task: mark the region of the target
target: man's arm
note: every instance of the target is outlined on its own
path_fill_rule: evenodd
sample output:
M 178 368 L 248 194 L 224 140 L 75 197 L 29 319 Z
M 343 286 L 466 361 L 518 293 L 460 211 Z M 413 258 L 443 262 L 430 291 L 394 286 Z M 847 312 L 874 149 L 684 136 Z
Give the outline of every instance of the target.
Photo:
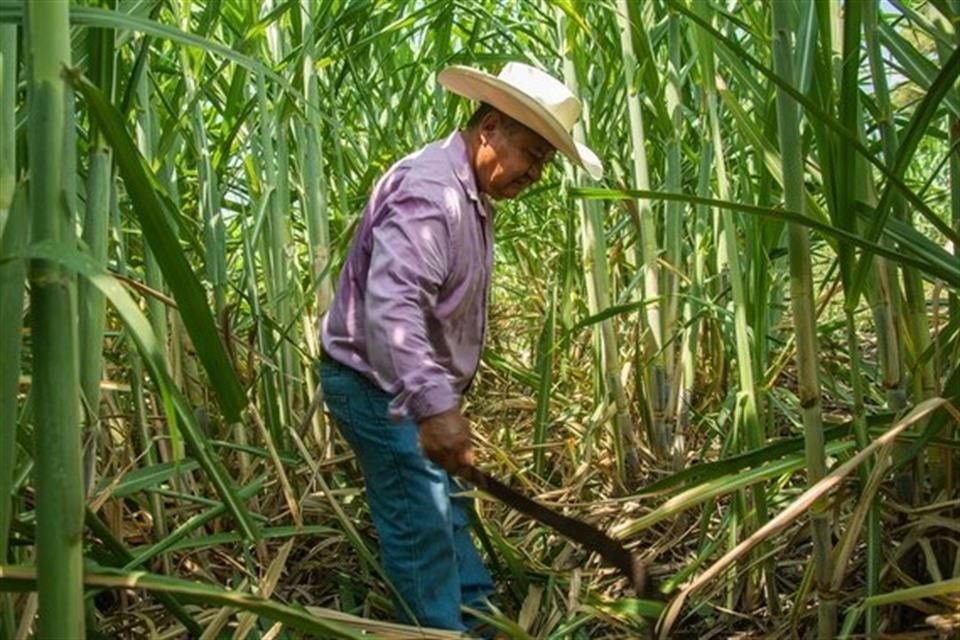
M 391 416 L 398 419 L 410 415 L 419 425 L 421 446 L 428 457 L 450 471 L 472 460 L 469 424 L 459 411 L 460 396 L 453 388 L 448 373 L 437 361 L 427 333 L 426 313 L 436 305 L 439 290 L 449 272 L 450 240 L 447 213 L 442 204 L 423 197 L 409 196 L 392 201 L 383 218 L 373 230 L 373 242 L 365 300 L 365 332 L 370 363 L 380 379 L 397 395 L 390 406 Z

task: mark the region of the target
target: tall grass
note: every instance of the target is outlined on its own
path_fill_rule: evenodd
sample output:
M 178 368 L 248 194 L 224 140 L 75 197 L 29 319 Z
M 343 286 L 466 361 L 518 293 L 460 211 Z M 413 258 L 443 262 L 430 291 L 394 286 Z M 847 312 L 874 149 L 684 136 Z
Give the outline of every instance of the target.
M 83 587 L 121 590 L 137 579 L 151 593 L 92 599 L 91 620 L 117 636 L 129 631 L 154 599 L 164 607 L 154 620 L 170 633 L 219 632 L 239 608 L 306 632 L 350 636 L 323 606 L 372 617 L 388 616 L 390 588 L 382 582 L 355 463 L 318 408 L 312 365 L 318 351 L 316 328 L 368 193 L 391 162 L 464 122 L 472 107 L 435 87 L 435 72 L 453 62 L 495 69 L 508 58 L 539 64 L 576 88 L 586 107 L 575 136 L 601 152 L 607 176 L 596 184 L 570 166 L 548 170 L 541 185 L 497 211 L 497 265 L 484 361 L 465 410 L 476 422 L 483 463 L 551 502 L 609 527 L 650 559 L 676 628 L 832 637 L 920 627 L 910 608 L 945 609 L 925 596 L 953 590 L 956 551 L 940 543 L 957 489 L 956 424 L 949 405 L 960 393 L 960 306 L 957 39 L 955 0 L 910 6 L 880 2 L 602 2 L 444 3 L 221 0 L 207 3 L 0 3 L 0 131 L 0 191 L 0 590 L 0 638 L 33 624 L 33 600 L 12 589 L 39 589 L 39 635 L 79 632 Z M 546 532 L 483 500 L 477 521 L 503 591 L 504 615 L 495 617 L 518 637 L 619 637 L 648 633 L 660 606 L 624 596 L 615 580 Z M 317 605 L 320 618 L 248 595 L 252 588 L 287 602 Z M 197 578 L 235 591 L 208 590 L 142 571 Z M 88 496 L 80 468 L 81 433 L 86 437 Z M 899 433 L 891 467 L 884 432 Z M 81 549 L 97 568 L 81 576 Z

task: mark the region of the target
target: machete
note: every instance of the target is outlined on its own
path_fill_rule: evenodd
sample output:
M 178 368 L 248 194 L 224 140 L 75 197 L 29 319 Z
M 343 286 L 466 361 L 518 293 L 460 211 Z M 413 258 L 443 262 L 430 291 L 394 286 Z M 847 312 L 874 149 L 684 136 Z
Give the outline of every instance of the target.
M 563 515 L 523 495 L 470 464 L 459 469 L 457 475 L 514 509 L 555 530 L 570 539 L 599 554 L 606 562 L 619 570 L 628 580 L 637 596 L 645 597 L 647 586 L 645 565 L 620 543 L 595 527 L 577 519 Z

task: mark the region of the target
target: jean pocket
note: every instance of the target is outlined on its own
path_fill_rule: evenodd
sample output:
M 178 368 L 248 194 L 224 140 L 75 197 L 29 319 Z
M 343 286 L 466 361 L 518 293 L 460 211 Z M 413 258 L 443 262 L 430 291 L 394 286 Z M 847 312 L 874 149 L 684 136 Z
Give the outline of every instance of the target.
M 338 422 L 350 422 L 350 404 L 349 397 L 345 395 L 336 393 L 328 393 L 324 392 L 323 400 L 329 414 L 333 416 Z
M 324 403 L 336 429 L 356 453 L 358 444 L 356 431 L 357 425 L 355 422 L 355 410 L 354 403 L 350 396 L 339 394 L 324 395 Z

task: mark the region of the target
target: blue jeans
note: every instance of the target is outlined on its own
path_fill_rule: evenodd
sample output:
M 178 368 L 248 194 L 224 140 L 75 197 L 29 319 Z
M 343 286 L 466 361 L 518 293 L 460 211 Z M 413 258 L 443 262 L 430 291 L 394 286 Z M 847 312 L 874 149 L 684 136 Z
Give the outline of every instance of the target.
M 419 448 L 416 425 L 410 418 L 396 424 L 388 418 L 388 405 L 392 398 L 359 373 L 327 357 L 319 365 L 324 400 L 341 433 L 355 452 L 366 483 L 366 493 L 373 522 L 380 539 L 381 561 L 387 576 L 417 620 L 409 620 L 402 605 L 396 608 L 404 621 L 430 627 L 464 631 L 472 622 L 461 615 L 460 604 L 483 610 L 493 590 L 491 579 L 470 536 L 468 514 L 470 499 L 450 494 L 459 490 L 454 480 L 440 467 L 427 459 Z

